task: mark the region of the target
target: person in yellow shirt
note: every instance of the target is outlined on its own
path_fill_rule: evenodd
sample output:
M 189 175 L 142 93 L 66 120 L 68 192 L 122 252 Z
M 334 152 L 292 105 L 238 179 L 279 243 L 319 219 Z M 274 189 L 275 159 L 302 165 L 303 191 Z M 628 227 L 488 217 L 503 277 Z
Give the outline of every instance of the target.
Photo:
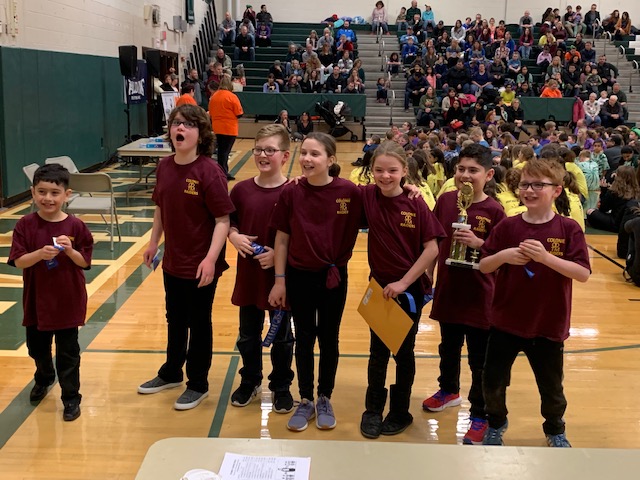
M 352 170 L 349 176 L 349 180 L 353 183 L 357 185 L 368 185 L 374 183 L 373 175 L 371 171 L 371 159 L 373 155 L 374 150 L 371 150 L 364 153 L 363 157 L 361 161 L 361 165 L 357 167 Z
M 499 186 L 499 190 L 497 194 L 497 199 L 503 207 L 507 216 L 513 216 L 512 211 L 521 206 L 518 191 L 518 185 L 520 182 L 521 170 L 513 168 L 510 168 L 504 176 L 504 182 Z
M 435 206 L 436 201 L 430 188 L 422 177 L 416 159 L 412 157 L 407 157 L 407 174 L 405 177 L 406 182 L 411 185 L 418 187 L 424 200 L 431 211 Z

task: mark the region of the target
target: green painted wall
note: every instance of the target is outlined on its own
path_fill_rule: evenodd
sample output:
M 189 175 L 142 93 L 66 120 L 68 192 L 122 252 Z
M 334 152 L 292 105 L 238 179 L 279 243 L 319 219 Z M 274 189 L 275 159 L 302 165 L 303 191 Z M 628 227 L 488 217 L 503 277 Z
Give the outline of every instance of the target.
M 123 91 L 123 79 L 120 73 L 118 58 L 114 58 L 14 48 L 0 47 L 0 171 L 2 178 L 2 197 L 6 199 L 28 190 L 29 184 L 21 168 L 31 163 L 43 164 L 46 157 L 69 155 L 81 170 L 104 162 L 124 143 L 127 129 Z M 131 133 L 147 133 L 146 105 L 132 105 L 131 110 Z

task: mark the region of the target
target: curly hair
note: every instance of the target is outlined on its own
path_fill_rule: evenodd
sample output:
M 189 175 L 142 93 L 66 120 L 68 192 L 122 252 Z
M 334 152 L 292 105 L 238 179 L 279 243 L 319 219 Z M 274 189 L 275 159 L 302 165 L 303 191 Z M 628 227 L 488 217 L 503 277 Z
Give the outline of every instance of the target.
M 185 104 L 173 109 L 169 116 L 167 123 L 169 126 L 169 131 L 166 136 L 174 152 L 176 150 L 171 140 L 170 131 L 171 125 L 177 115 L 181 115 L 184 120 L 196 123 L 199 130 L 199 139 L 196 152 L 200 155 L 211 156 L 214 148 L 215 138 L 211 127 L 211 123 L 205 112 L 201 107 L 193 105 Z

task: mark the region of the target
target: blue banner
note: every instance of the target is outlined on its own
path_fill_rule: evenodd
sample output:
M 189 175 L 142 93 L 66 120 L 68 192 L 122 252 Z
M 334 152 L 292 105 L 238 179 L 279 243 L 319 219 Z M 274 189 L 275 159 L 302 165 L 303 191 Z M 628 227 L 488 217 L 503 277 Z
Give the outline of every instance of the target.
M 147 68 L 146 61 L 138 58 L 137 63 L 137 75 L 134 77 L 126 79 L 126 90 L 129 100 L 129 104 L 142 104 L 147 102 L 146 86 L 147 80 Z

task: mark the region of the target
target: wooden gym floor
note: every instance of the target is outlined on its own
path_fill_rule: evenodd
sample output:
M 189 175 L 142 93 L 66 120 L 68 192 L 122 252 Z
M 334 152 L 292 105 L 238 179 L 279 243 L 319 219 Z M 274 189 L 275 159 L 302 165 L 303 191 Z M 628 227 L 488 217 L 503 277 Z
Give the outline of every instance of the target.
M 230 406 L 229 397 L 238 384 L 239 357 L 236 346 L 238 311 L 229 303 L 235 277 L 236 252 L 229 244 L 226 259 L 231 266 L 219 283 L 214 305 L 214 354 L 210 377 L 210 397 L 194 410 L 179 413 L 171 408 L 181 389 L 168 390 L 148 397 L 136 394 L 137 386 L 155 375 L 164 358 L 165 339 L 164 296 L 161 271 L 152 273 L 141 264 L 141 255 L 149 238 L 153 213 L 149 193 L 135 193 L 127 206 L 123 192 L 138 176 L 137 166 L 117 165 L 108 169 L 116 185 L 123 238 L 110 253 L 107 235 L 97 232 L 93 266 L 87 275 L 89 306 L 87 325 L 81 329 L 82 363 L 82 415 L 76 422 L 64 423 L 57 384 L 39 406 L 31 406 L 28 399 L 34 367 L 26 352 L 21 316 L 21 272 L 6 265 L 13 224 L 30 209 L 26 203 L 0 214 L 0 456 L 1 479 L 133 479 L 150 444 L 167 437 L 225 437 L 360 440 L 359 423 L 364 404 L 369 331 L 356 310 L 367 281 L 366 234 L 360 234 L 349 267 L 350 287 L 340 335 L 341 357 L 333 399 L 338 425 L 334 431 L 320 431 L 312 426 L 300 434 L 286 430 L 287 415 L 273 414 L 266 387 L 261 399 L 242 409 Z M 622 281 L 621 268 L 601 254 L 615 259 L 615 235 L 589 233 L 588 244 L 603 254 L 591 250 L 593 275 L 587 284 L 575 283 L 571 337 L 566 343 L 565 388 L 569 404 L 566 418 L 568 436 L 575 447 L 640 448 L 640 328 L 640 290 Z M 420 402 L 437 390 L 439 328 L 428 316 L 429 306 L 425 307 L 416 345 L 417 373 L 411 405 L 415 423 L 403 434 L 374 441 L 460 444 L 468 424 L 468 402 L 440 413 L 423 413 Z M 517 359 L 508 396 L 511 424 L 504 441 L 509 445 L 544 446 L 537 388 L 525 358 Z M 249 178 L 256 172 L 250 152 L 252 140 L 238 140 L 230 165 L 238 180 Z M 340 142 L 338 151 L 343 177 L 348 177 L 351 162 L 360 155 L 362 143 Z M 286 172 L 298 173 L 297 158 L 300 144 L 292 144 L 292 162 L 284 167 Z M 463 360 L 461 393 L 466 397 L 471 377 Z M 92 229 L 99 227 L 99 218 L 84 217 Z M 269 359 L 265 355 L 265 378 L 269 373 Z M 296 383 L 291 390 L 297 398 Z

